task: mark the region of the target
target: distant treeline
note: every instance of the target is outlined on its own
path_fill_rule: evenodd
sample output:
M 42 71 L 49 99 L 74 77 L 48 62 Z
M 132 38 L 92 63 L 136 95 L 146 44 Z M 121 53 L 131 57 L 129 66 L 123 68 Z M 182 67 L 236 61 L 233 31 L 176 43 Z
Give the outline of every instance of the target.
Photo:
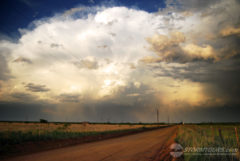
M 187 123 L 180 122 L 174 123 L 158 122 L 160 123 L 152 122 L 90 122 L 86 121 L 78 122 L 68 122 L 54 121 L 50 121 L 43 119 L 38 120 L 40 121 L 4 121 L 0 121 L 0 122 L 15 123 L 46 123 L 63 124 L 96 124 L 104 124 L 121 125 L 175 125 L 179 124 L 192 125 L 239 125 L 240 123 L 240 122 L 209 122 L 191 123 L 187 122 Z
M 140 122 L 136 123 L 132 122 L 89 122 L 85 121 L 81 122 L 64 122 L 49 121 L 44 119 L 40 119 L 40 121 L 0 121 L 0 122 L 11 123 L 47 123 L 62 124 L 87 124 L 85 123 L 90 124 L 105 124 L 120 125 L 167 125 L 168 123 L 161 122 L 159 123 L 146 123 Z

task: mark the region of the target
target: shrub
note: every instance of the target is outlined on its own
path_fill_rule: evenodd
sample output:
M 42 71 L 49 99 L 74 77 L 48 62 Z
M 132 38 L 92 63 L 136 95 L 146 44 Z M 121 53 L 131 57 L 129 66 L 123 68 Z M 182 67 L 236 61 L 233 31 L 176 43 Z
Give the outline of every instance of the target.
M 44 119 L 40 119 L 40 123 L 48 123 L 48 121 Z

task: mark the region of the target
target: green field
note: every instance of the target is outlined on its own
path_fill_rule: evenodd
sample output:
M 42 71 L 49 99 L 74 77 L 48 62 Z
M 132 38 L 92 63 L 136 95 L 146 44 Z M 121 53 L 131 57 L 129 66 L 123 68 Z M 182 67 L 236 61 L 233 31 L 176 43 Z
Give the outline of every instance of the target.
M 179 127 L 178 133 L 175 141 L 181 145 L 185 151 L 184 154 L 184 159 L 185 161 L 196 160 L 196 161 L 201 160 L 216 160 L 220 161 L 235 160 L 239 160 L 238 153 L 235 153 L 235 150 L 237 150 L 239 146 L 237 140 L 235 128 L 237 129 L 238 135 L 238 141 L 240 138 L 239 139 L 240 126 L 238 125 L 216 125 L 212 124 L 214 125 L 183 125 Z M 226 153 L 226 150 L 234 150 L 231 156 L 229 152 Z M 216 153 L 216 149 L 218 149 L 220 153 Z M 195 148 L 194 150 L 192 149 Z

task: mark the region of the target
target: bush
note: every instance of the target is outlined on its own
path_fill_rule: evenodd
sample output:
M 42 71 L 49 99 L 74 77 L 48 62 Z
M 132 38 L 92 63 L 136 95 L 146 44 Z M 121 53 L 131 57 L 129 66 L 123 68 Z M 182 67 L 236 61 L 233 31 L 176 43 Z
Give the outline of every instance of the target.
M 48 121 L 44 119 L 40 119 L 40 123 L 48 123 Z

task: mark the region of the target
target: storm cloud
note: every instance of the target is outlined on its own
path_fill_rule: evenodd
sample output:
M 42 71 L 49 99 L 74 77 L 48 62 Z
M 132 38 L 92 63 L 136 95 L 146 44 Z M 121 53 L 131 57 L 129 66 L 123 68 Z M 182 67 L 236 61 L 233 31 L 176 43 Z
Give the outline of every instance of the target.
M 0 81 L 1 89 L 0 93 L 1 109 L 5 115 L 1 113 L 1 118 L 8 119 L 23 119 L 25 114 L 20 112 L 17 114 L 18 110 L 27 111 L 35 113 L 34 117 L 45 117 L 51 120 L 85 121 L 140 122 L 156 122 L 156 109 L 160 111 L 160 121 L 167 121 L 169 116 L 174 121 L 200 122 L 205 121 L 240 121 L 236 115 L 239 111 L 240 81 L 240 46 L 239 28 L 240 2 L 235 0 L 223 1 L 204 1 L 166 0 L 166 8 L 153 13 L 138 9 L 119 6 L 110 6 L 76 7 L 50 17 L 42 19 L 37 19 L 31 24 L 31 28 L 20 29 L 21 35 L 18 41 L 5 40 L 0 42 Z M 19 102 L 21 108 L 15 108 Z
M 39 121 L 39 119 L 46 119 L 50 121 L 54 121 L 61 120 L 60 118 L 54 120 L 54 117 L 51 112 L 50 114 L 47 109 L 50 108 L 50 109 L 54 109 L 54 105 L 46 105 L 35 103 L 17 102 L 0 102 L 0 120 L 3 121 L 10 121 L 8 120 L 17 121 Z

